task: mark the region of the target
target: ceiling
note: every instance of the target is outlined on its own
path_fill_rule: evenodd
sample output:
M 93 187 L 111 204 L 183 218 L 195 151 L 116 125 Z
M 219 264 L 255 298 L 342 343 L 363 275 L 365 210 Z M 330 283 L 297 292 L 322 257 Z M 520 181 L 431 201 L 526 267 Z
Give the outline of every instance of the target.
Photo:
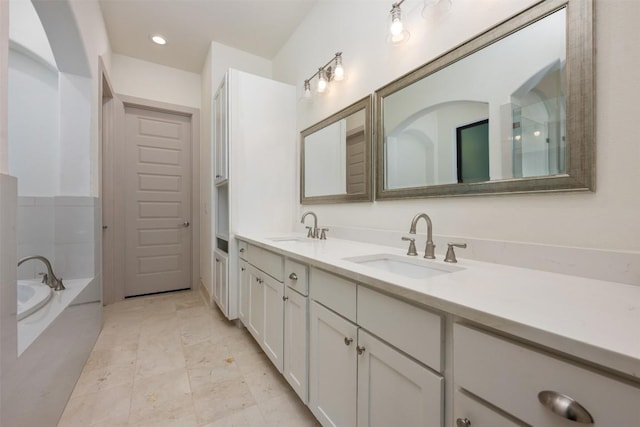
M 113 52 L 164 65 L 197 73 L 201 73 L 211 40 L 270 60 L 275 56 L 312 7 L 316 0 L 99 0 Z M 161 47 L 150 41 L 150 34 L 161 33 L 169 42 Z

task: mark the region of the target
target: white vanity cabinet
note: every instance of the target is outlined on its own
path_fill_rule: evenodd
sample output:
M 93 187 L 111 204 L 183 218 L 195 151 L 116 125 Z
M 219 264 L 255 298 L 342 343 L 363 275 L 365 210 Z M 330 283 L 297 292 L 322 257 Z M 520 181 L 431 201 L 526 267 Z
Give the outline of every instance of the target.
M 592 420 L 583 424 L 604 427 L 614 426 L 623 427 L 640 426 L 640 389 L 583 366 L 477 329 L 455 323 L 453 332 L 454 346 L 454 379 L 459 394 L 455 397 L 454 420 L 467 418 L 471 427 L 494 426 L 493 421 L 481 421 L 489 409 L 477 410 L 480 419 L 475 419 L 471 406 L 463 393 L 468 392 L 498 408 L 495 412 L 503 412 L 529 425 L 556 427 L 567 427 L 571 425 L 584 425 L 573 421 L 579 412 L 583 412 L 585 417 Z M 502 425 L 512 425 L 505 421 Z M 541 400 L 550 402 L 544 405 Z
M 308 341 L 309 319 L 308 296 L 308 266 L 285 258 L 285 278 L 284 331 L 284 367 L 283 374 L 285 378 L 304 403 L 308 403 L 308 384 L 309 346 Z
M 248 269 L 249 263 L 241 258 L 239 261 L 239 272 L 238 276 L 239 280 L 239 298 L 238 317 L 246 326 L 249 318 L 250 296 L 250 287 L 251 283 Z
M 252 245 L 245 246 L 248 258 L 245 265 L 243 260 L 240 260 L 240 296 L 239 311 L 243 313 L 244 323 L 249 331 L 278 370 L 282 373 L 284 365 L 284 307 L 283 260 L 282 256 Z M 247 272 L 244 282 L 242 275 Z M 242 271 L 243 266 L 246 270 Z
M 443 326 L 441 316 L 371 290 L 348 280 L 317 269 L 311 269 L 310 278 L 310 357 L 310 409 L 324 426 L 357 426 L 361 427 L 398 425 L 405 426 L 444 426 L 443 396 L 444 378 L 433 369 L 441 370 L 441 343 Z M 427 363 L 432 364 L 432 370 L 426 367 Z

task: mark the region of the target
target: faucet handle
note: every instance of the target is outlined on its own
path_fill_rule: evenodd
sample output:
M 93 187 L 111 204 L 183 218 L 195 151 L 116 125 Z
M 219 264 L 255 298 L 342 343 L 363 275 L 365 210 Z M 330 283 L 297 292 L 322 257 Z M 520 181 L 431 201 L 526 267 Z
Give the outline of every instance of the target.
M 304 227 L 308 230 L 307 234 L 307 238 L 315 238 L 315 235 L 314 228 L 310 226 L 308 226 Z
M 322 240 L 326 240 L 326 232 L 329 231 L 329 228 L 321 228 L 320 231 L 320 235 L 319 239 Z
M 401 240 L 405 241 L 409 241 L 409 248 L 407 254 L 407 255 L 412 256 L 417 256 L 417 252 L 415 244 L 415 238 L 413 238 L 402 236 Z
M 457 259 L 454 251 L 454 247 L 464 248 L 468 247 L 466 243 L 450 243 L 452 242 L 448 243 L 448 247 L 444 261 L 450 263 L 457 263 Z

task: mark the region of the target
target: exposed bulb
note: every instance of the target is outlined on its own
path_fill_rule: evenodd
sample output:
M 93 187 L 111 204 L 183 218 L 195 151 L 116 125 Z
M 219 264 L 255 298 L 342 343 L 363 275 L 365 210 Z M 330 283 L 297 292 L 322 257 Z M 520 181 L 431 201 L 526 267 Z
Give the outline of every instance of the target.
M 388 40 L 394 44 L 399 44 L 409 39 L 410 33 L 406 30 L 402 21 L 401 12 L 399 3 L 394 3 L 391 10 L 391 21 L 390 32 Z
M 404 29 L 404 26 L 399 16 L 397 19 L 395 17 L 392 21 L 390 29 L 390 32 L 392 36 L 396 36 L 401 35 Z
M 327 87 L 327 81 L 324 75 L 324 69 L 320 68 L 318 73 L 319 77 L 317 87 L 317 92 L 320 93 L 324 93 Z

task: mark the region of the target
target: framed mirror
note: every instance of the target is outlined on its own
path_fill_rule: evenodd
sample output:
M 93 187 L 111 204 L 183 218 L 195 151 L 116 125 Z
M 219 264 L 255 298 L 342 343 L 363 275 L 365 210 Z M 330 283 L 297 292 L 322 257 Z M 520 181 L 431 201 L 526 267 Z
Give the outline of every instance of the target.
M 394 199 L 412 197 L 436 197 L 481 194 L 589 190 L 595 190 L 595 128 L 593 10 L 593 0 L 547 0 L 532 7 L 382 88 L 376 92 L 376 199 Z
M 357 102 L 301 132 L 301 169 L 300 198 L 301 204 L 352 202 L 359 201 L 371 201 L 373 195 L 372 186 L 372 123 L 372 100 L 370 96 Z

